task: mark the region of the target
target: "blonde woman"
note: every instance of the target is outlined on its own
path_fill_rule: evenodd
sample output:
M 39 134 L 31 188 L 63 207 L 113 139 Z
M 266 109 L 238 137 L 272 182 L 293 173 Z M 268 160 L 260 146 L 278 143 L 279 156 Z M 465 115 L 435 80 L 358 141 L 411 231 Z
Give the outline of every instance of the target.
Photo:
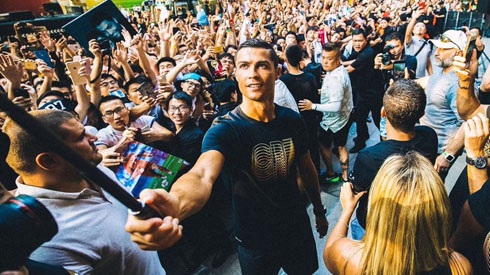
M 444 185 L 431 163 L 423 156 L 414 152 L 402 156 L 395 155 L 388 158 L 384 163 L 373 182 L 369 197 L 366 232 L 364 238 L 360 241 L 354 241 L 346 238 L 349 221 L 358 202 L 365 192 L 354 194 L 350 183 L 345 183 L 341 191 L 340 199 L 343 209 L 340 219 L 332 231 L 325 247 L 324 254 L 324 260 L 327 267 L 333 274 L 401 274 L 405 275 L 424 274 L 473 274 L 471 265 L 465 257 L 458 253 L 448 249 L 448 243 L 450 231 L 450 206 Z

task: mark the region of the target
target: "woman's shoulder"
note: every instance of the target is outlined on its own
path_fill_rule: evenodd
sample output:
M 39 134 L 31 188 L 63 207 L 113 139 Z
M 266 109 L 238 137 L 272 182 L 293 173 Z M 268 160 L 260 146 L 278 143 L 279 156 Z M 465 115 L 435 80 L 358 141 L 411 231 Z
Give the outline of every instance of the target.
M 362 250 L 363 246 L 362 242 L 357 241 L 346 238 L 342 238 L 333 243 L 330 249 L 324 251 L 324 260 L 326 265 L 330 272 L 337 274 L 356 274 L 360 267 L 360 262 L 362 254 Z

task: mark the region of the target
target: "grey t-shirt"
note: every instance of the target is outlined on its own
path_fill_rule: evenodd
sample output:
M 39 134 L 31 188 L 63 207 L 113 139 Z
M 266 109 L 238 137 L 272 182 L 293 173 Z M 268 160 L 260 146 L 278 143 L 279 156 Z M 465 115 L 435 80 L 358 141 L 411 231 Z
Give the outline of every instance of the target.
M 80 192 L 62 192 L 26 185 L 18 178 L 17 183 L 17 195 L 22 194 L 33 196 L 37 199 L 51 212 L 59 227 L 59 232 L 49 241 L 43 244 L 30 255 L 30 259 L 45 263 L 62 266 L 67 270 L 82 274 L 154 274 L 164 275 L 166 271 L 162 268 L 156 251 L 144 251 L 131 241 L 130 236 L 125 230 L 128 212 L 126 207 L 109 195 L 101 190 L 85 189 Z M 97 167 L 114 180 L 118 181 L 112 172 L 106 167 L 100 165 Z
M 410 44 L 406 45 L 405 54 L 414 56 L 425 43 L 425 45 L 416 57 L 417 63 L 416 78 L 424 77 L 429 75 L 426 68 L 427 66 L 427 60 L 431 55 L 431 46 L 428 41 L 424 39 L 420 39 L 414 36 L 413 36 Z
M 455 73 L 452 71 L 445 74 L 441 72 L 434 73 L 429 79 L 426 89 L 427 98 L 427 102 L 425 110 L 425 115 L 420 119 L 420 123 L 430 127 L 435 130 L 438 137 L 438 152 L 440 153 L 445 150 L 450 140 L 455 134 L 461 125 L 463 121 L 459 116 L 456 105 L 457 92 L 459 79 Z

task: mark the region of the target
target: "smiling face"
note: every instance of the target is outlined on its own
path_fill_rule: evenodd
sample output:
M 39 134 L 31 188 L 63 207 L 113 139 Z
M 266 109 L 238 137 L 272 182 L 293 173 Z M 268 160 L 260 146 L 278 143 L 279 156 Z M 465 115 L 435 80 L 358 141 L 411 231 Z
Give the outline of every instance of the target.
M 190 106 L 188 106 L 186 102 L 183 100 L 176 99 L 172 98 L 173 99 L 170 99 L 167 113 L 169 114 L 169 117 L 176 126 L 180 126 L 186 123 L 190 119 L 192 111 Z
M 274 88 L 276 77 L 276 68 L 270 54 L 271 54 L 269 50 L 261 48 L 242 48 L 237 54 L 236 62 L 237 66 L 235 74 L 239 88 L 245 98 L 252 101 L 260 101 L 262 102 L 268 99 L 273 99 L 274 93 Z

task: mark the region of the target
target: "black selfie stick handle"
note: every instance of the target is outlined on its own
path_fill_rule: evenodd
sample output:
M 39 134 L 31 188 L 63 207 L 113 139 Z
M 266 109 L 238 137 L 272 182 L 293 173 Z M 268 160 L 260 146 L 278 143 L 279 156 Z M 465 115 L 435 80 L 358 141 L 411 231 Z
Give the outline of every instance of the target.
M 25 111 L 10 101 L 6 95 L 0 93 L 0 110 L 6 113 L 14 121 L 19 125 L 29 134 L 37 139 L 41 145 L 48 150 L 53 152 L 59 155 L 73 166 L 77 168 L 82 176 L 90 183 L 98 185 L 131 210 L 133 214 L 139 218 L 144 219 L 151 217 L 159 217 L 158 213 L 153 209 L 137 200 L 121 186 L 106 175 L 93 164 L 81 157 L 64 143 L 59 137 L 46 128 L 35 118 L 30 115 Z

